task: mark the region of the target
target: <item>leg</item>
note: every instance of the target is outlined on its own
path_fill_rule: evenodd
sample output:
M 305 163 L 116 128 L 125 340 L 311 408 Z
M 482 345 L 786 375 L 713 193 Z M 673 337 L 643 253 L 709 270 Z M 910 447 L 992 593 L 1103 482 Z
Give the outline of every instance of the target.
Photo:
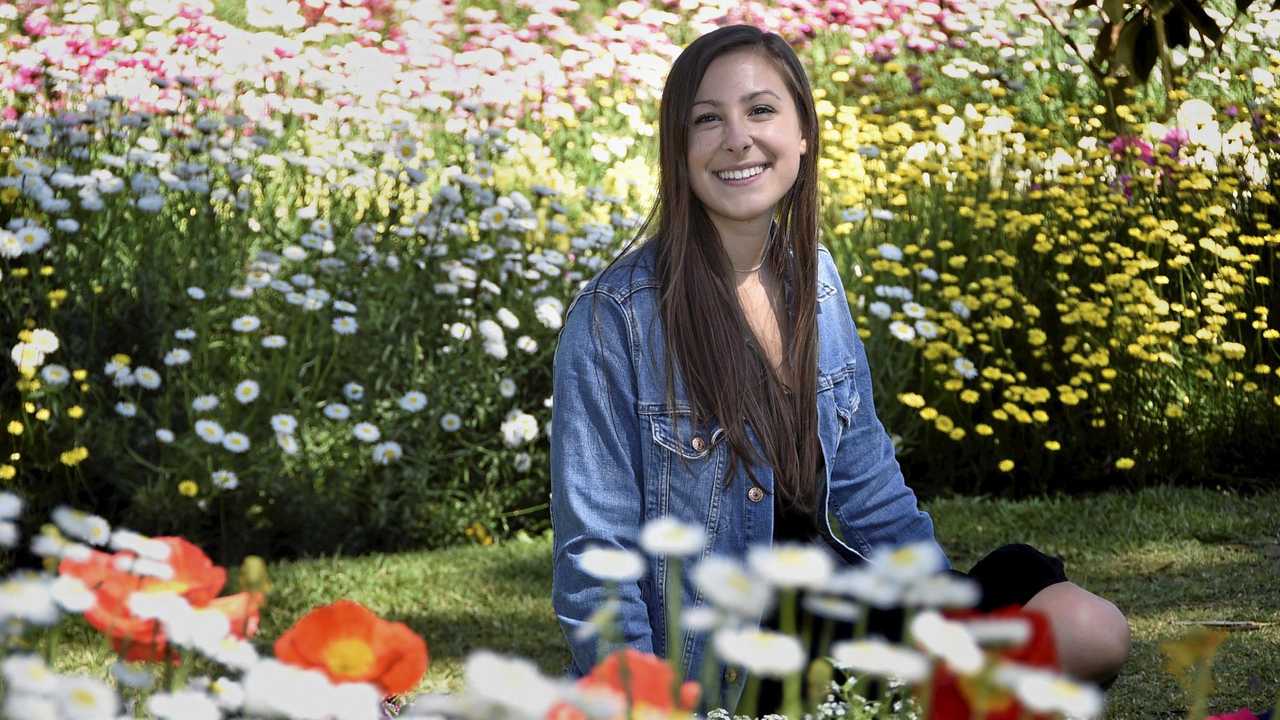
M 1128 656 L 1130 647 L 1130 629 L 1126 618 L 1114 604 L 1085 590 L 1071 582 L 1059 582 L 1043 588 L 1025 604 L 1026 608 L 1043 612 L 1048 618 L 1053 629 L 1060 663 L 1065 673 L 1081 680 L 1108 685 L 1115 679 Z

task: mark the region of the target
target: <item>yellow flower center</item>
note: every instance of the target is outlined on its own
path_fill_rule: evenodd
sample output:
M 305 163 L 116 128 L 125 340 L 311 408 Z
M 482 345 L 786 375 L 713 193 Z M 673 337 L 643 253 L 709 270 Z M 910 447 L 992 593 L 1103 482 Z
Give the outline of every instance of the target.
M 372 667 L 376 659 L 372 649 L 366 641 L 354 638 L 344 638 L 330 643 L 326 648 L 324 654 L 324 662 L 333 675 L 348 677 L 364 677 Z
M 185 593 L 190 587 L 188 583 L 180 581 L 173 580 L 169 581 L 156 581 L 145 585 L 141 590 L 142 592 L 155 593 L 172 593 L 178 595 Z
M 72 704 L 79 707 L 91 708 L 97 705 L 95 696 L 89 691 L 83 688 L 74 689 L 70 694 Z

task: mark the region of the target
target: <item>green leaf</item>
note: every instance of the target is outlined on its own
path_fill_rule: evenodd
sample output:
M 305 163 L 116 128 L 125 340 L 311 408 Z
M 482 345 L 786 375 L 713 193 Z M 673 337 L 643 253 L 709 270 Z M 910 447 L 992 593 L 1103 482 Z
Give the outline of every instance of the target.
M 1143 83 L 1147 81 L 1154 66 L 1158 55 L 1157 39 L 1154 24 L 1150 22 L 1143 22 L 1136 35 L 1131 68 L 1135 76 Z
M 1204 9 L 1201 0 L 1178 0 L 1179 4 L 1186 13 L 1189 20 L 1199 33 L 1215 44 L 1221 41 L 1222 31 Z
M 1124 21 L 1124 0 L 1103 0 L 1103 11 L 1112 24 Z
M 1164 16 L 1166 42 L 1170 48 L 1177 47 L 1189 48 L 1190 44 L 1190 25 L 1184 11 L 1180 8 L 1176 8 Z

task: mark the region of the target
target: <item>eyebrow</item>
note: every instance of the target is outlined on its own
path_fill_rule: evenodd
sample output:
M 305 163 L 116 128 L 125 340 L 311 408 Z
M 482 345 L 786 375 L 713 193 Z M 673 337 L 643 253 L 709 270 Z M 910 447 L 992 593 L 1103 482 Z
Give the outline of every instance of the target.
M 755 97 L 762 94 L 769 94 L 780 100 L 782 99 L 775 93 L 771 90 L 765 89 L 749 93 L 744 95 L 740 98 L 740 102 L 746 102 Z M 695 106 L 701 104 L 710 104 L 716 106 L 720 106 L 719 102 L 715 100 L 706 99 L 696 101 L 692 104 Z

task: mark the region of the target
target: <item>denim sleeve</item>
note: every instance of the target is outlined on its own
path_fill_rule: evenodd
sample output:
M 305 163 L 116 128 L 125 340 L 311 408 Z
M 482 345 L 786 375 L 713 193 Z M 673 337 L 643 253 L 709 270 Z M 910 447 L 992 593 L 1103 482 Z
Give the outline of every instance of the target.
M 624 311 L 618 301 L 603 291 L 580 295 L 569 308 L 554 357 L 550 469 L 552 489 L 553 565 L 552 603 L 572 655 L 574 676 L 586 675 L 597 661 L 597 637 L 578 641 L 574 634 L 607 599 L 605 586 L 582 569 L 582 552 L 592 547 L 623 548 L 638 551 L 638 534 L 643 519 L 642 470 L 636 379 L 630 352 L 632 338 Z M 621 584 L 619 621 L 625 645 L 652 654 L 652 633 L 647 606 L 637 582 Z
M 841 316 L 847 319 L 855 366 L 850 380 L 853 384 L 850 405 L 856 403 L 850 421 L 843 431 L 831 469 L 830 489 L 833 507 L 845 538 L 856 543 L 864 554 L 879 546 L 892 546 L 927 540 L 937 543 L 931 517 L 919 508 L 915 494 L 906 484 L 895 456 L 893 443 L 878 417 L 874 407 L 872 380 L 864 345 L 854 325 L 844 293 L 839 291 L 836 298 Z

